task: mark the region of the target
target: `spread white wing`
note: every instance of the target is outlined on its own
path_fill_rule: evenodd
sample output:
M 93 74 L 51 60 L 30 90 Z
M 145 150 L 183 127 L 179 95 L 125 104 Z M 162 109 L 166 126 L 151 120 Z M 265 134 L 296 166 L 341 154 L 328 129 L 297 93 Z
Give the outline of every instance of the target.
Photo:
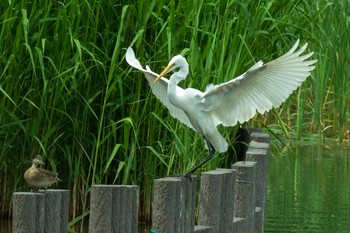
M 252 118 L 257 112 L 262 113 L 269 110 L 273 107 L 277 107 L 282 104 L 297 87 L 301 85 L 304 80 L 308 77 L 315 66 L 311 66 L 318 60 L 305 60 L 312 56 L 313 52 L 302 55 L 308 45 L 306 44 L 296 51 L 299 41 L 299 39 L 291 49 L 284 55 L 266 64 L 261 61 L 257 63 L 246 72 L 240 76 L 228 82 L 219 85 L 211 86 L 204 94 L 202 102 L 211 106 L 210 111 L 216 125 L 221 124 L 225 126 L 230 126 L 234 125 L 238 122 L 242 123 Z M 212 106 L 215 102 L 217 105 L 214 107 Z
M 167 108 L 172 116 L 187 126 L 195 130 L 193 127 L 184 111 L 170 103 L 169 99 L 167 95 L 167 92 L 169 80 L 165 78 L 161 78 L 160 82 L 154 83 L 154 81 L 159 75 L 152 71 L 147 65 L 145 70 L 140 63 L 135 57 L 133 50 L 129 47 L 127 50 L 126 56 L 126 60 L 128 64 L 139 70 L 143 72 L 145 76 L 148 81 L 153 93 Z M 181 92 L 184 91 L 181 87 L 177 87 L 177 92 Z

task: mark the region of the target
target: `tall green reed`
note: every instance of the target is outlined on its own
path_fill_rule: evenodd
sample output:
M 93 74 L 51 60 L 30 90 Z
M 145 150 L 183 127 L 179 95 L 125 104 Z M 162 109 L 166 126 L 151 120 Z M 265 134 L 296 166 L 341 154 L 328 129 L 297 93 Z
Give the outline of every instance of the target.
M 166 110 L 152 94 L 142 74 L 129 67 L 124 60 L 126 48 L 131 45 L 142 63 L 149 64 L 154 71 L 158 72 L 164 68 L 172 56 L 181 52 L 185 53 L 190 66 L 189 79 L 180 84 L 204 90 L 207 84 L 224 82 L 240 74 L 259 60 L 268 61 L 286 52 L 299 37 L 303 43 L 309 41 L 319 61 L 316 70 L 300 89 L 278 109 L 255 118 L 246 125 L 260 127 L 265 125 L 275 132 L 287 136 L 301 138 L 306 134 L 315 133 L 340 137 L 347 128 L 349 93 L 345 52 L 348 47 L 348 33 L 339 26 L 334 25 L 341 9 L 348 9 L 345 1 L 333 4 L 322 1 L 203 1 L 158 2 L 154 0 L 142 1 L 89 1 L 73 0 L 57 2 L 36 0 L 31 2 L 0 1 L 0 28 L 0 93 L 1 97 L 0 112 L 0 168 L 2 193 L 0 210 L 5 214 L 10 208 L 8 202 L 13 191 L 30 189 L 20 178 L 35 153 L 43 153 L 47 168 L 60 172 L 63 182 L 58 185 L 72 191 L 71 206 L 72 225 L 76 225 L 88 215 L 89 190 L 92 184 L 106 183 L 123 184 L 139 184 L 141 188 L 141 217 L 146 220 L 150 218 L 153 179 L 164 176 L 183 173 L 195 165 L 207 155 L 202 138 L 171 117 Z M 237 127 L 219 129 L 233 146 Z M 220 155 L 203 169 L 227 164 L 227 155 Z M 346 24 L 346 13 L 343 13 L 341 24 Z M 332 124 L 332 132 L 323 130 Z M 342 43 L 336 43 L 338 37 L 342 37 Z
M 312 32 L 319 36 L 314 37 L 314 45 L 318 45 L 320 51 L 318 54 L 318 64 L 312 79 L 313 95 L 312 102 L 313 100 L 312 108 L 314 115 L 310 130 L 313 131 L 317 128 L 316 133 L 321 136 L 320 139 L 324 137 L 334 137 L 341 141 L 346 139 L 346 131 L 349 130 L 349 105 L 350 101 L 349 92 L 349 73 L 347 64 L 349 59 L 346 53 L 349 49 L 349 33 L 347 29 L 349 24 L 350 5 L 345 1 L 322 4 L 315 4 L 317 12 L 322 12 L 316 15 L 316 19 L 318 22 L 312 30 Z

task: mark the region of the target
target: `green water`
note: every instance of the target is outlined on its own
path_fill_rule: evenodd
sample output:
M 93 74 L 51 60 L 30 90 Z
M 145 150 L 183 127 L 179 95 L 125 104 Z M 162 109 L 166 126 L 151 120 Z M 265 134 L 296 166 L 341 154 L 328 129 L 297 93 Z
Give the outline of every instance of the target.
M 268 193 L 266 205 L 266 209 L 265 232 L 336 232 L 350 232 L 350 144 L 332 144 L 300 143 L 297 145 L 291 145 L 289 149 L 272 144 L 271 149 L 271 154 L 269 162 L 269 176 Z

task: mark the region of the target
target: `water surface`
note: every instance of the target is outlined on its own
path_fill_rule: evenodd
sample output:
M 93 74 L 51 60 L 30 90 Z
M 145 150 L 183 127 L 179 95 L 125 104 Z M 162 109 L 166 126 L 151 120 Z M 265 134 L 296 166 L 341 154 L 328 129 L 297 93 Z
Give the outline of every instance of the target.
M 272 143 L 269 164 L 269 175 L 268 194 L 266 204 L 265 232 L 346 232 L 350 232 L 350 144 L 342 144 L 334 143 L 330 144 L 306 143 L 299 143 L 296 145 L 288 145 L 290 149 Z

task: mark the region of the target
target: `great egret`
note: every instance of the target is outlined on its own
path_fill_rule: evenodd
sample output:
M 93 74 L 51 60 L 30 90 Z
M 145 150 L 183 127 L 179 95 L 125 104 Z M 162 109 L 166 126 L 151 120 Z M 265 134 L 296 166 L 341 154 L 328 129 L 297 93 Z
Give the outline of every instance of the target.
M 160 75 L 153 72 L 147 65 L 145 70 L 136 58 L 132 49 L 128 47 L 126 55 L 126 60 L 130 65 L 144 73 L 150 85 L 153 92 L 157 97 L 168 109 L 171 115 L 203 136 L 210 153 L 203 161 L 185 175 L 187 177 L 212 158 L 216 150 L 220 153 L 227 151 L 228 144 L 222 135 L 218 131 L 216 126 L 220 124 L 224 126 L 235 126 L 238 122 L 242 123 L 252 118 L 257 112 L 262 114 L 273 107 L 277 107 L 282 104 L 297 87 L 309 76 L 311 71 L 316 67 L 312 65 L 318 60 L 305 60 L 313 55 L 313 52 L 301 55 L 307 49 L 307 44 L 296 50 L 300 41 L 298 39 L 293 47 L 284 55 L 268 63 L 264 64 L 260 61 L 254 65 L 244 73 L 236 78 L 224 83 L 217 85 L 209 85 L 204 92 L 191 88 L 183 89 L 177 85 L 180 81 L 185 79 L 189 71 L 188 64 L 184 57 L 180 55 L 174 56 L 170 61 L 168 65 Z M 169 72 L 178 69 L 169 79 L 162 77 Z

